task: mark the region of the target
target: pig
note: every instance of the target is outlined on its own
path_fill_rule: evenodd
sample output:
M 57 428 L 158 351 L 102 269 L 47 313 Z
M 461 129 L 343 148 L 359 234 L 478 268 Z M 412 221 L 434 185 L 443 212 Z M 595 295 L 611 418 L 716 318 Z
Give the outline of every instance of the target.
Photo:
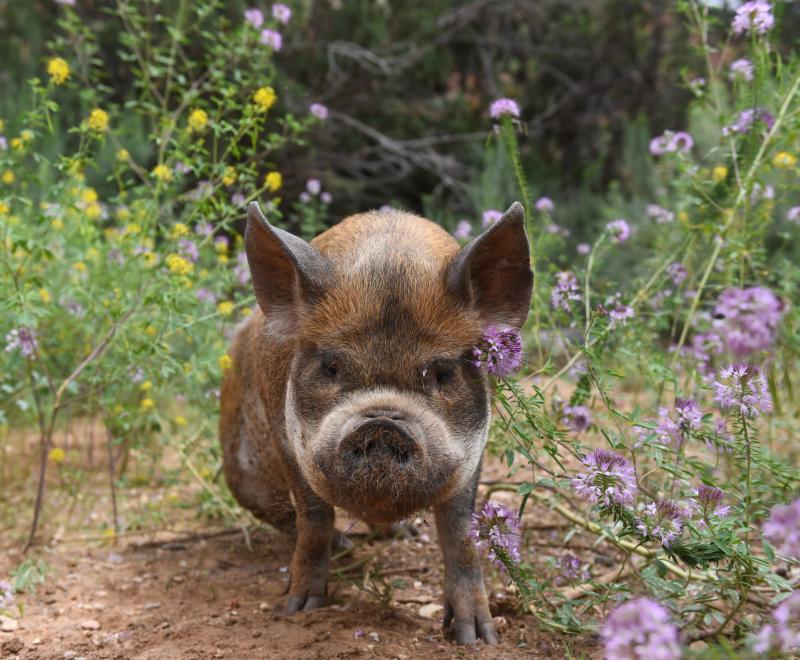
M 325 605 L 332 543 L 336 543 L 335 506 L 372 525 L 387 524 L 432 507 L 444 561 L 444 625 L 458 643 L 498 643 L 475 546 L 468 536 L 490 419 L 490 387 L 486 373 L 474 364 L 473 349 L 489 325 L 520 328 L 528 316 L 533 281 L 522 205 L 515 202 L 499 220 L 462 248 L 440 225 L 399 210 L 372 211 L 348 217 L 309 242 L 269 224 L 255 201 L 248 206 L 245 248 L 258 308 L 240 325 L 229 351 L 232 362 L 223 379 L 219 428 L 225 479 L 240 505 L 295 540 L 286 608 L 288 614 Z

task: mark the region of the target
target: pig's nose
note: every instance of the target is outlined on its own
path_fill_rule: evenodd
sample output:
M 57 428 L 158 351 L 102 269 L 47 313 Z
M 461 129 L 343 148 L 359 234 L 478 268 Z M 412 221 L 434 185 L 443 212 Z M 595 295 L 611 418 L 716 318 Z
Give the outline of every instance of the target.
M 341 455 L 356 464 L 364 461 L 369 462 L 388 461 L 399 464 L 407 464 L 419 450 L 417 444 L 409 434 L 405 427 L 395 420 L 402 418 L 391 418 L 387 415 L 370 416 L 351 433 L 343 439 L 339 450 Z

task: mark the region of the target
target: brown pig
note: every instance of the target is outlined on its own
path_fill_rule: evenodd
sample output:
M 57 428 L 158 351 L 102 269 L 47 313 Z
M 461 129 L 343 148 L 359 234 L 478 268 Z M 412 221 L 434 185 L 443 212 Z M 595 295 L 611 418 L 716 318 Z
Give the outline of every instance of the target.
M 239 328 L 230 350 L 233 363 L 222 385 L 220 431 L 226 481 L 237 500 L 261 519 L 292 535 L 297 541 L 291 562 L 288 613 L 324 606 L 334 530 L 334 506 L 372 524 L 395 521 L 432 506 L 445 565 L 445 621 L 458 643 L 497 642 L 477 552 L 468 534 L 490 418 L 490 391 L 487 376 L 472 363 L 471 352 L 489 325 L 520 327 L 527 318 L 533 282 L 522 206 L 517 202 L 494 224 L 463 248 L 439 226 L 415 215 L 393 210 L 355 214 L 308 242 L 269 224 L 255 202 L 249 205 L 245 246 L 258 308 Z

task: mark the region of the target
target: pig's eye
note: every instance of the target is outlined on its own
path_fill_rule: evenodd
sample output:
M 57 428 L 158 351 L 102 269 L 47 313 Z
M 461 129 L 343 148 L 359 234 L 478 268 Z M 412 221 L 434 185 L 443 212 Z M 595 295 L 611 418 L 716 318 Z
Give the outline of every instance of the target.
M 446 368 L 442 368 L 436 369 L 436 382 L 437 386 L 442 387 L 452 382 L 454 375 L 454 370 L 451 368 Z
M 446 363 L 434 363 L 422 369 L 422 376 L 423 386 L 427 393 L 432 393 L 437 392 L 447 387 L 453 383 L 455 379 L 455 374 L 453 365 Z
M 326 377 L 330 379 L 334 379 L 337 377 L 338 373 L 336 366 L 332 363 L 328 361 L 324 360 L 321 363 L 321 368 L 322 374 Z

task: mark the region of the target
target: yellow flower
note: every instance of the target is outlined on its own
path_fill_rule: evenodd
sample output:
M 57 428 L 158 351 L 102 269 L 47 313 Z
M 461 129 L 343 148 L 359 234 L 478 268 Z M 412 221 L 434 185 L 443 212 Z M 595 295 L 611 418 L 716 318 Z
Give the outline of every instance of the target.
M 272 171 L 265 175 L 264 183 L 265 187 L 271 192 L 275 192 L 281 188 L 282 184 L 282 177 L 281 173 L 276 171 Z
M 178 238 L 189 234 L 189 229 L 187 225 L 183 223 L 177 223 L 173 226 L 171 234 L 172 234 L 172 238 Z
M 9 185 L 13 184 L 16 178 L 14 172 L 10 170 L 5 170 L 3 173 L 1 178 L 3 183 Z
M 56 464 L 60 464 L 65 459 L 65 453 L 63 449 L 59 447 L 55 447 L 50 450 L 48 456 L 49 460 Z
M 228 255 L 224 254 L 219 254 L 217 257 L 217 262 L 222 265 L 229 263 L 229 259 Z
M 116 156 L 117 160 L 123 161 L 127 161 L 130 159 L 130 155 L 127 149 L 121 148 L 116 152 Z
M 146 411 L 150 410 L 154 407 L 155 403 L 152 398 L 143 398 L 140 403 L 140 408 L 142 411 Z
M 186 418 L 181 415 L 176 415 L 173 419 L 174 423 L 178 426 L 182 426 L 180 427 L 186 426 L 188 422 L 187 422 Z
M 63 221 L 59 218 L 56 218 L 51 221 L 51 226 L 54 230 L 59 231 L 63 229 L 64 225 Z
M 88 205 L 85 210 L 87 217 L 92 220 L 96 220 L 102 216 L 102 208 L 99 204 L 95 202 Z
M 5 215 L 9 213 L 10 212 L 10 208 L 8 204 L 4 202 L 0 202 L 0 215 Z
M 85 263 L 81 261 L 77 262 L 73 265 L 74 270 L 75 270 L 82 273 L 87 271 L 87 267 Z
M 52 301 L 52 296 L 46 288 L 40 288 L 38 292 L 40 298 L 43 303 L 48 304 Z
M 173 177 L 173 174 L 169 167 L 163 164 L 158 164 L 152 171 L 152 175 L 158 180 L 163 183 L 171 181 Z
M 231 315 L 233 311 L 235 306 L 233 302 L 229 301 L 222 301 L 217 305 L 217 310 L 221 315 L 226 317 Z
M 797 163 L 797 157 L 790 153 L 785 151 L 782 151 L 775 154 L 772 161 L 774 166 L 780 169 L 789 169 L 794 168 Z
M 228 241 L 220 238 L 214 242 L 215 249 L 217 252 L 224 253 L 228 251 Z
M 5 123 L 3 119 L 0 119 L 0 132 L 4 131 L 5 127 Z
M 17 138 L 13 138 L 10 142 L 10 146 L 14 149 L 16 150 L 20 150 L 24 147 L 24 143 L 19 137 L 15 137 Z
M 61 85 L 70 77 L 70 68 L 68 63 L 62 58 L 53 58 L 48 61 L 47 70 L 51 80 L 56 85 Z
M 173 253 L 168 255 L 165 260 L 169 271 L 175 274 L 183 276 L 187 275 L 193 271 L 193 264 L 182 256 Z
M 98 195 L 96 191 L 92 188 L 87 188 L 81 192 L 81 197 L 82 201 L 88 204 L 98 201 Z
M 260 88 L 254 93 L 253 100 L 256 107 L 256 111 L 260 113 L 266 113 L 273 105 L 277 98 L 275 90 L 270 86 Z
M 32 141 L 34 137 L 34 133 L 29 129 L 25 129 L 20 132 L 20 139 L 23 144 L 26 144 Z
M 189 130 L 192 132 L 202 132 L 208 126 L 208 115 L 203 109 L 195 109 L 190 115 L 188 121 Z
M 115 214 L 118 219 L 123 222 L 129 220 L 131 216 L 130 210 L 125 206 L 121 206 L 116 209 Z
M 154 325 L 149 325 L 145 327 L 145 333 L 150 337 L 155 337 L 157 333 L 157 329 Z
M 158 255 L 150 251 L 149 251 L 144 253 L 143 252 L 144 261 L 146 267 L 152 267 L 158 264 Z
M 723 182 L 727 177 L 728 173 L 728 167 L 720 165 L 713 168 L 712 173 L 712 178 L 715 183 Z
M 224 372 L 231 368 L 233 364 L 232 358 L 229 355 L 225 354 L 219 357 L 218 362 L 220 369 Z
M 248 306 L 245 306 L 240 309 L 241 316 L 246 317 L 250 315 L 252 311 L 252 308 Z
M 140 390 L 144 392 L 148 391 L 152 389 L 152 383 L 150 380 L 146 380 L 142 382 L 140 386 Z
M 234 167 L 228 166 L 225 170 L 222 177 L 222 182 L 225 186 L 229 186 L 233 185 L 236 181 L 238 176 Z
M 107 112 L 99 108 L 95 108 L 91 112 L 87 121 L 88 129 L 97 133 L 103 133 L 108 129 L 109 121 L 109 116 Z
M 689 218 L 688 213 L 682 211 L 677 214 L 677 217 L 679 221 L 679 222 L 684 223 L 688 222 Z
M 86 257 L 92 261 L 96 261 L 99 259 L 100 255 L 99 251 L 93 247 L 89 247 L 86 252 Z
M 137 223 L 129 223 L 125 228 L 126 234 L 134 235 L 140 233 L 142 227 Z

